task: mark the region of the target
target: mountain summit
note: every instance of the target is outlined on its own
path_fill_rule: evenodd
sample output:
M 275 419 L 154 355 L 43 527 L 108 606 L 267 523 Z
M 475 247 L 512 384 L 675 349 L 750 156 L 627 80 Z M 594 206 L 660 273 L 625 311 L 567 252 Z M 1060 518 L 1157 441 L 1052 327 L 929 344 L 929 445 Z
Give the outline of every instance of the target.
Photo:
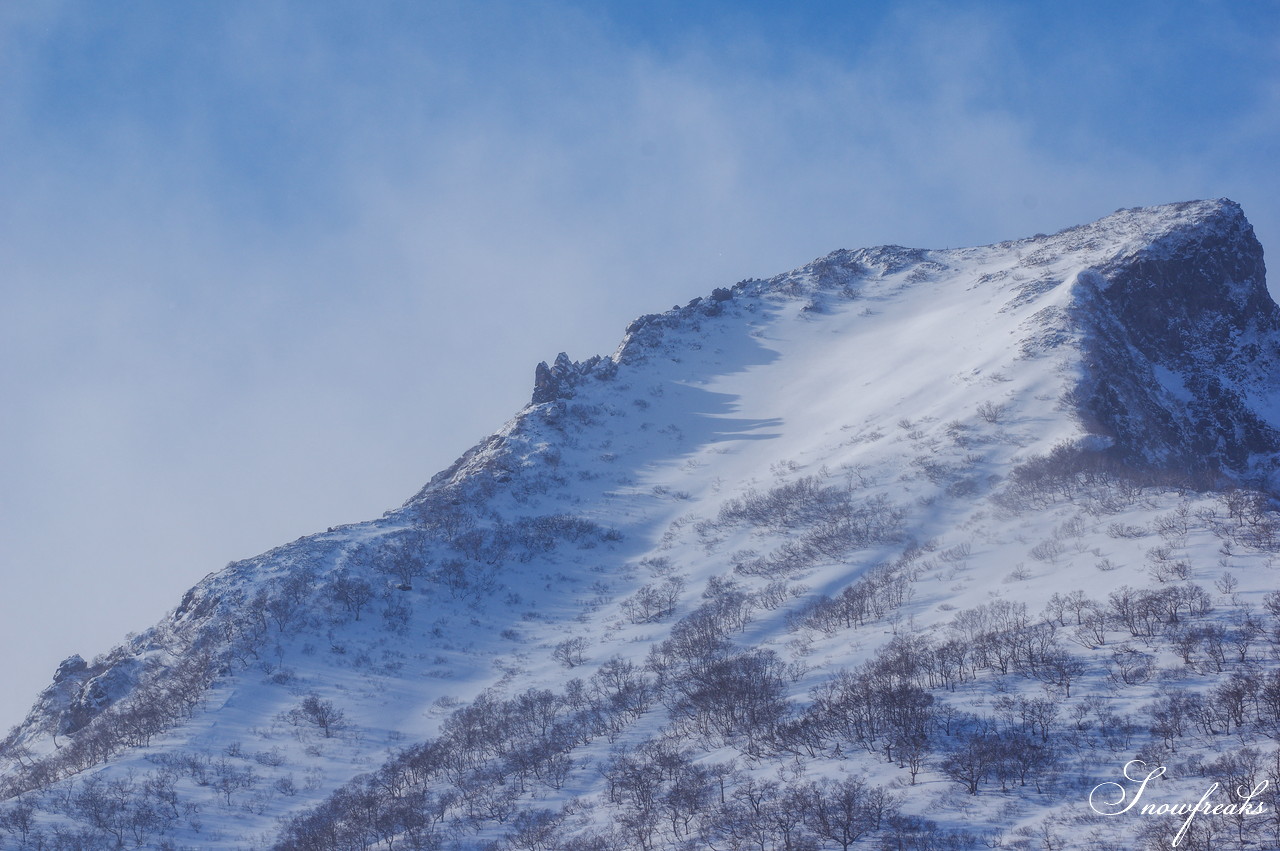
M 1088 790 L 1118 780 L 1132 759 L 1168 768 L 1160 804 L 1280 776 L 1274 744 L 1280 725 L 1280 594 L 1271 593 L 1279 530 L 1271 502 L 1280 450 L 1280 311 L 1267 294 L 1262 250 L 1238 205 L 1223 199 L 1128 210 L 1059 233 L 969 249 L 843 249 L 771 280 L 747 280 L 630 324 L 612 356 L 538 364 L 530 405 L 383 518 L 310 536 L 209 575 L 155 626 L 91 662 L 73 655 L 0 748 L 0 847 L 714 849 L 1165 847 L 1180 825 L 1091 805 Z M 1178 847 L 1253 847 L 1280 839 L 1280 820 L 1213 815 L 1188 827 Z

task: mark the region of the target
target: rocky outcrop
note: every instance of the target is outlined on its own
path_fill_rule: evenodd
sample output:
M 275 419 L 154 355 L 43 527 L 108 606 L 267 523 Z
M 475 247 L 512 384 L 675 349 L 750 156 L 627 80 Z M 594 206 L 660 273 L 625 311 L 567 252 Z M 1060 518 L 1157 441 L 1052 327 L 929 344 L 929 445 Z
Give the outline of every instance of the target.
M 574 388 L 589 376 L 598 380 L 610 380 L 616 373 L 616 364 L 613 360 L 594 356 L 584 362 L 575 362 L 570 360 L 565 352 L 561 352 L 551 367 L 545 361 L 538 364 L 535 370 L 535 380 L 531 404 L 537 405 L 561 399 L 569 399 L 575 395 Z
M 1267 294 L 1262 248 L 1237 204 L 1226 200 L 1199 203 L 1198 214 L 1160 239 L 1078 277 L 1071 317 L 1083 333 L 1084 375 L 1074 395 L 1080 412 L 1092 429 L 1112 439 L 1112 452 L 1131 462 L 1185 470 L 1194 474 L 1225 474 L 1233 478 L 1262 480 L 1272 474 L 1280 457 L 1280 431 L 1265 419 L 1257 401 L 1275 390 L 1275 377 L 1280 375 L 1280 310 Z

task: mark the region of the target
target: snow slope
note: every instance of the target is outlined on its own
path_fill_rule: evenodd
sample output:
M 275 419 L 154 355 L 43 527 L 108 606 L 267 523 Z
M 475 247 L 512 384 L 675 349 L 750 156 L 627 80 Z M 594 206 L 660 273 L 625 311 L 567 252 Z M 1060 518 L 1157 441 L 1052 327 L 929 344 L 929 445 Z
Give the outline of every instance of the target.
M 308 847 L 284 826 L 416 741 L 457 741 L 460 708 L 546 690 L 563 696 L 615 659 L 649 671 L 662 695 L 565 745 L 567 765 L 554 780 L 510 769 L 441 805 L 440 837 L 452 847 L 545 847 L 596 834 L 605 847 L 749 847 L 699 811 L 645 829 L 627 827 L 628 803 L 607 791 L 604 769 L 620 747 L 676 739 L 698 766 L 736 765 L 734 789 L 771 778 L 798 789 L 803 782 L 856 777 L 894 791 L 902 814 L 931 819 L 960 847 L 979 836 L 1007 847 L 1134 847 L 1157 820 L 1099 816 L 1086 797 L 1139 753 L 1156 757 L 1145 709 L 1175 690 L 1208 694 L 1234 673 L 1263 681 L 1275 663 L 1248 623 L 1268 630 L 1266 593 L 1275 586 L 1268 508 L 1242 486 L 1271 492 L 1280 444 L 1280 313 L 1266 294 L 1261 249 L 1238 206 L 1222 199 L 1124 211 L 1063 233 L 975 248 L 929 251 L 891 246 L 834 253 L 772 280 L 749 280 L 632 324 L 612 357 L 538 365 L 533 403 L 396 510 L 379 519 L 310 536 L 209 575 L 160 623 L 98 660 L 69 659 L 3 748 L 8 795 L 33 811 L 25 832 L 10 815 L 0 847 L 22 847 L 35 834 L 85 846 Z M 871 663 L 893 641 L 912 639 L 929 655 L 951 639 L 976 640 L 975 621 L 1025 605 L 1022 633 L 1044 624 L 1054 650 L 1025 665 L 981 664 L 952 684 L 927 688 L 934 706 L 989 720 L 994 734 L 1013 735 L 1012 703 L 1047 698 L 1057 706 L 1055 761 L 1031 786 L 983 780 L 975 795 L 945 766 L 963 740 L 930 716 L 927 752 L 913 768 L 901 754 L 819 738 L 806 747 L 775 717 L 771 735 L 695 730 L 705 720 L 675 699 L 684 661 L 661 667 L 665 644 L 709 602 L 738 606 L 725 635 L 742 658 L 778 660 L 788 712 L 800 719 L 839 672 Z M 1170 629 L 1132 631 L 1106 605 L 1111 594 L 1196 585 L 1213 601 L 1194 624 L 1219 625 L 1230 640 L 1219 663 L 1208 638 L 1176 645 Z M 1270 738 L 1242 721 L 1179 743 L 1183 768 L 1167 787 L 1194 799 L 1206 784 L 1198 767 Z M 852 586 L 892 589 L 876 613 L 832 627 L 822 603 Z M 504 839 L 534 810 L 555 813 L 557 839 Z M 1092 635 L 1085 614 L 1050 616 L 1055 602 L 1081 590 L 1101 614 Z M 143 821 L 129 802 L 147 798 L 172 802 Z M 1267 836 L 1261 815 L 1237 832 L 1242 838 Z M 378 840 L 405 845 L 403 825 Z M 563 720 L 573 701 L 555 697 Z

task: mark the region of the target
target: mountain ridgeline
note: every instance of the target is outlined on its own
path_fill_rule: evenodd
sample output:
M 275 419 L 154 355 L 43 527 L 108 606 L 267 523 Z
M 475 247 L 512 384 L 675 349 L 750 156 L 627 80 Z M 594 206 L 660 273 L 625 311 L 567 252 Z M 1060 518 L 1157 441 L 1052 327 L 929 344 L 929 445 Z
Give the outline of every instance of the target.
M 1128 210 L 1059 233 L 968 249 L 843 249 L 776 278 L 747 280 L 630 324 L 612 356 L 538 364 L 530 405 L 384 517 L 306 537 L 209 575 L 157 624 L 93 660 L 70 656 L 0 748 L 0 848 L 571 849 L 1149 848 L 1250 848 L 1280 844 L 1280 594 L 1275 589 L 1280 523 L 1274 510 L 1280 447 L 1280 310 L 1267 293 L 1262 249 L 1238 205 L 1219 199 Z M 1096 806 L 1088 795 L 1134 760 L 1167 768 L 1157 804 L 1196 800 L 1206 787 L 1255 789 L 1259 812 L 1174 821 Z

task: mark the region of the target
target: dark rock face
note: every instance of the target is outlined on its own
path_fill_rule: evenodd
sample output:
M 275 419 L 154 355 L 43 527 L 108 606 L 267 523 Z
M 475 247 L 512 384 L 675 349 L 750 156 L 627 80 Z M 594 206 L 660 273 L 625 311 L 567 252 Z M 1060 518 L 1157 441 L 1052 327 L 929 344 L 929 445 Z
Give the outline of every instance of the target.
M 535 369 L 535 375 L 534 388 L 531 400 L 531 404 L 541 404 L 559 398 L 559 385 L 545 361 L 539 363 Z
M 531 402 L 536 405 L 558 399 L 572 397 L 572 382 L 574 377 L 576 364 L 570 361 L 566 353 L 561 352 L 557 357 L 553 366 L 549 367 L 545 362 L 540 362 L 535 369 L 535 384 Z
M 1202 223 L 1178 231 L 1128 257 L 1119 258 L 1083 280 L 1074 313 L 1084 329 L 1086 378 L 1078 389 L 1081 411 L 1094 429 L 1114 439 L 1113 452 L 1128 461 L 1194 473 L 1226 473 L 1235 478 L 1268 476 L 1280 455 L 1280 433 L 1258 415 L 1248 396 L 1274 392 L 1274 376 L 1280 375 L 1280 310 L 1267 293 L 1262 248 L 1237 204 L 1222 200 Z
M 604 381 L 612 379 L 617 372 L 617 364 L 613 360 L 594 356 L 583 362 L 570 361 L 566 353 L 561 352 L 557 357 L 554 364 L 550 367 L 544 362 L 539 363 L 535 370 L 535 383 L 531 404 L 536 405 L 561 399 L 569 399 L 574 397 L 576 387 L 589 377 Z
M 83 672 L 87 670 L 88 666 L 84 659 L 78 654 L 74 654 L 61 662 L 54 676 L 54 683 L 61 682 L 75 675 Z
M 1273 335 L 1280 330 L 1280 310 L 1267 293 L 1262 248 L 1237 205 L 1223 202 L 1218 218 L 1202 229 L 1188 233 L 1184 242 L 1152 246 L 1129 261 L 1102 273 L 1111 281 L 1100 299 L 1127 330 L 1135 348 L 1151 359 L 1165 361 L 1170 367 L 1195 368 L 1211 363 L 1229 368 L 1237 380 L 1253 371 L 1253 364 L 1240 362 L 1239 332 L 1275 341 Z

